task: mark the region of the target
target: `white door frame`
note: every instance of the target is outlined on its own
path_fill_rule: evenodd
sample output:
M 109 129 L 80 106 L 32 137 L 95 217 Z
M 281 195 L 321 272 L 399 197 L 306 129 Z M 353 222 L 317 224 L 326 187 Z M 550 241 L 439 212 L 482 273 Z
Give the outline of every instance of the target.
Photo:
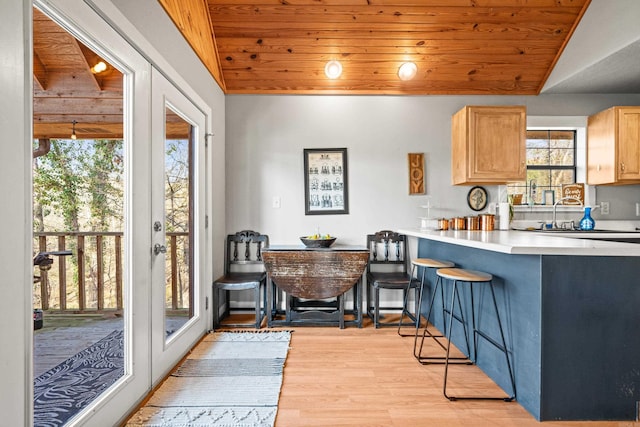
M 193 269 L 190 273 L 193 281 L 193 316 L 185 325 L 166 339 L 165 326 L 165 253 L 152 253 L 152 296 L 152 355 L 151 362 L 153 384 L 159 382 L 186 353 L 194 342 L 198 340 L 206 329 L 205 302 L 206 258 L 206 226 L 205 222 L 206 206 L 206 149 L 205 145 L 206 133 L 206 115 L 156 69 L 152 69 L 152 223 L 159 222 L 162 226 L 161 230 L 153 232 L 152 245 L 166 245 L 165 220 L 165 118 L 166 107 L 169 107 L 192 126 L 194 142 L 190 176 L 192 180 L 193 232 Z
M 150 351 L 150 336 L 149 275 L 148 256 L 151 238 L 150 228 L 147 224 L 151 215 L 149 194 L 150 182 L 150 134 L 149 130 L 150 114 L 149 107 L 151 66 L 136 50 L 121 37 L 98 15 L 81 0 L 34 0 L 35 4 L 60 25 L 122 72 L 124 88 L 124 139 L 125 185 L 123 293 L 125 343 L 125 375 L 76 417 L 70 421 L 70 425 L 97 424 L 105 425 L 119 422 L 123 408 L 129 408 L 133 402 L 139 401 L 151 388 Z
M 31 283 L 33 279 L 32 242 L 32 202 L 31 191 L 32 149 L 32 86 L 33 76 L 30 56 L 32 52 L 31 34 L 32 22 L 31 3 L 23 1 L 0 1 L 0 32 L 2 64 L 0 72 L 0 130 L 2 137 L 0 144 L 0 157 L 2 164 L 0 171 L 0 197 L 5 203 L 0 212 L 0 220 L 3 225 L 3 241 L 12 243 L 0 245 L 0 285 L 5 297 L 0 299 L 0 322 L 3 326 L 0 330 L 0 370 L 3 376 L 0 392 L 0 412 L 2 416 L 1 424 L 16 426 L 31 425 L 33 409 L 33 380 L 32 357 L 33 340 L 32 295 Z
M 151 270 L 149 258 L 152 245 L 151 225 L 151 82 L 151 64 L 158 66 L 206 115 L 206 133 L 212 132 L 212 110 L 115 6 L 110 0 L 35 0 L 41 9 L 54 11 L 90 46 L 115 64 L 124 64 L 129 77 L 125 79 L 136 94 L 125 98 L 125 123 L 126 141 L 131 141 L 127 158 L 127 222 L 125 226 L 127 245 L 125 281 L 136 284 L 125 290 L 127 333 L 126 344 L 132 352 L 127 363 L 126 375 L 69 425 L 116 425 L 123 421 L 128 411 L 133 410 L 157 381 L 151 374 Z M 0 392 L 0 408 L 6 425 L 31 425 L 33 420 L 32 322 L 31 318 L 32 298 L 30 289 L 23 286 L 32 279 L 32 245 L 30 237 L 32 230 L 31 170 L 32 110 L 32 25 L 31 2 L 0 2 L 0 36 L 7 44 L 0 47 L 7 67 L 0 67 L 0 80 L 5 83 L 0 89 L 3 95 L 0 107 L 0 124 L 5 140 L 12 143 L 0 144 L 4 167 L 0 171 L 3 182 L 8 183 L 0 191 L 6 200 L 14 200 L 10 208 L 0 212 L 0 218 L 9 226 L 4 235 L 13 245 L 1 247 L 0 274 L 14 298 L 0 302 L 2 323 L 13 327 L 0 328 L 0 339 L 13 345 L 0 348 L 4 379 Z M 196 232 L 205 235 L 199 259 L 212 260 L 211 232 L 205 227 Z M 212 262 L 202 264 L 203 284 L 212 278 Z M 206 191 L 205 212 L 211 212 L 213 197 Z M 198 303 L 205 316 L 205 292 Z M 200 335 L 206 332 L 206 321 L 199 321 Z M 213 164 L 210 151 L 205 165 Z M 182 343 L 186 352 L 193 343 Z M 200 173 L 206 176 L 209 167 Z

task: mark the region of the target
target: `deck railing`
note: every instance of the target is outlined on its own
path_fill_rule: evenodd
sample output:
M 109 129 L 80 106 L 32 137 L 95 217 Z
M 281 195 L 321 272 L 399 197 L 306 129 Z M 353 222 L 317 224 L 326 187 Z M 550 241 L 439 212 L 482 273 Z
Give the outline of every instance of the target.
M 123 232 L 34 232 L 34 252 L 43 252 L 71 250 L 72 256 L 55 256 L 53 264 L 50 269 L 41 269 L 34 266 L 34 276 L 39 279 L 33 282 L 34 307 L 51 312 L 92 313 L 121 312 L 123 308 Z M 183 302 L 188 302 L 188 287 L 184 290 L 185 276 L 188 277 L 184 255 L 187 242 L 187 233 L 170 231 L 167 235 L 167 262 L 166 272 L 167 280 L 166 305 L 168 309 L 177 310 L 184 308 Z

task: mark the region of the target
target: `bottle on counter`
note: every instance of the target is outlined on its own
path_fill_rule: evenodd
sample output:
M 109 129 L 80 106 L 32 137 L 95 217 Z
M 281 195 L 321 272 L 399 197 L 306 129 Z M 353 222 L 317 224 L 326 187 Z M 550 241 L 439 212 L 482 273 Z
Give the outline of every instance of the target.
M 595 221 L 591 216 L 591 207 L 587 205 L 584 209 L 584 214 L 583 218 L 579 221 L 579 226 L 581 230 L 589 231 L 594 229 L 595 227 Z

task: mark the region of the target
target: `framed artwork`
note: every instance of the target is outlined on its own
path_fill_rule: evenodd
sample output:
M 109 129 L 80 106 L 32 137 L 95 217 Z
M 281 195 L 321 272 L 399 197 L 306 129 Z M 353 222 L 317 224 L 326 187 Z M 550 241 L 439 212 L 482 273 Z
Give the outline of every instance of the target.
M 347 148 L 337 148 L 335 149 L 304 149 L 304 174 L 305 196 L 305 215 L 338 214 L 349 214 L 348 197 Z
M 545 190 L 543 193 L 543 204 L 546 205 L 553 205 L 555 202 L 555 191 L 553 190 Z
M 480 186 L 474 186 L 469 190 L 467 197 L 467 201 L 468 205 L 472 210 L 476 211 L 480 211 L 484 209 L 487 205 L 488 197 L 486 189 Z
M 561 196 L 562 200 L 562 205 L 569 205 L 584 206 L 584 183 L 576 183 L 574 184 L 562 184 L 562 192 Z

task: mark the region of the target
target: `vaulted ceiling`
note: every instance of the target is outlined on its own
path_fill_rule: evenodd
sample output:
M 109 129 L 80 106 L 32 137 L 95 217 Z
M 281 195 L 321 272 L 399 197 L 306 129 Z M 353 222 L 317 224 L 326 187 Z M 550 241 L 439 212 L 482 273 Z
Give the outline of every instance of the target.
M 306 94 L 538 94 L 591 0 L 255 0 L 158 0 L 227 94 L 263 93 L 268 94 L 300 93 Z M 401 81 L 397 75 L 399 66 L 409 60 L 418 66 L 417 76 L 409 81 Z M 334 81 L 325 77 L 324 66 L 329 60 L 339 60 L 343 66 L 342 76 Z

